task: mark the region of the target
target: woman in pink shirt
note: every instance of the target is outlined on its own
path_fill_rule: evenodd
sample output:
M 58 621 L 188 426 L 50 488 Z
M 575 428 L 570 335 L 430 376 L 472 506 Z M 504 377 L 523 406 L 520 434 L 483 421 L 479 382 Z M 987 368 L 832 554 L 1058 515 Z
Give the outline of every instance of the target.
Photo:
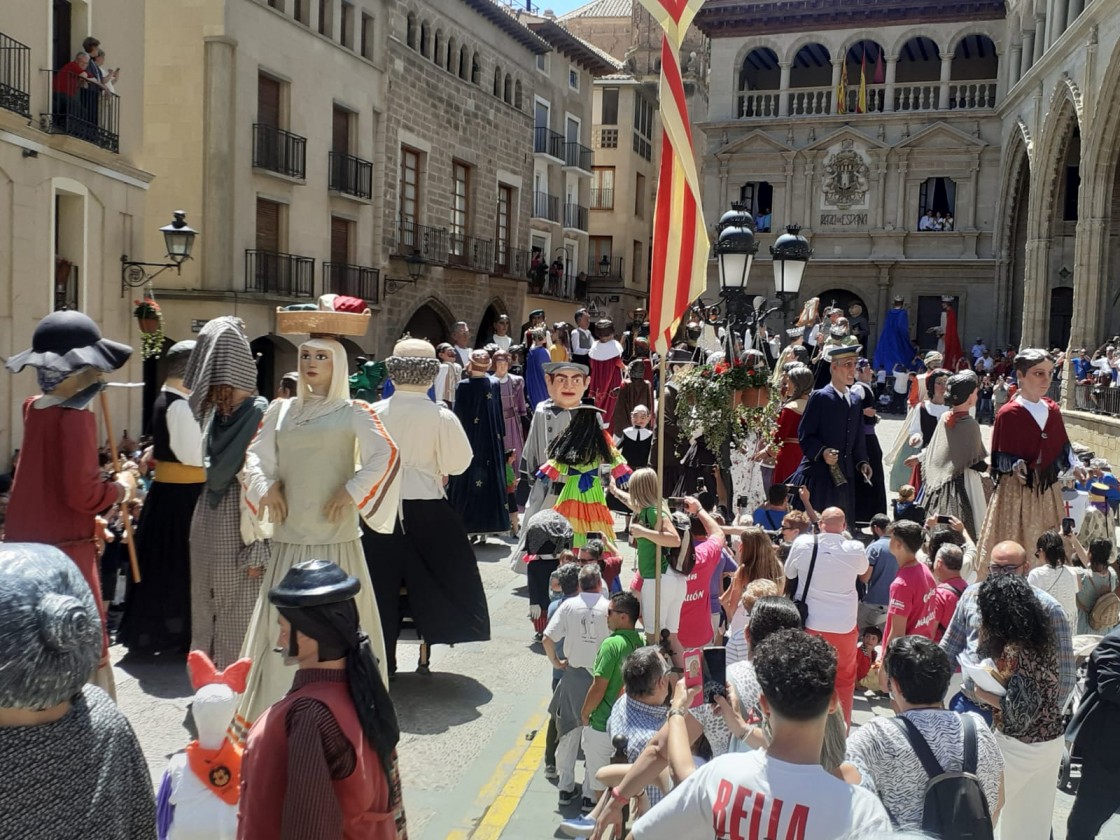
M 687 497 L 685 501 L 688 514 L 674 513 L 673 524 L 682 537 L 682 553 L 676 567 L 682 570 L 692 566 L 687 575 L 687 589 L 681 611 L 678 638 L 682 647 L 686 649 L 704 646 L 711 642 L 713 635 L 710 606 L 710 592 L 712 573 L 715 565 L 720 559 L 725 540 L 722 530 L 713 518 L 703 509 L 695 498 Z M 687 534 L 691 539 L 683 539 Z

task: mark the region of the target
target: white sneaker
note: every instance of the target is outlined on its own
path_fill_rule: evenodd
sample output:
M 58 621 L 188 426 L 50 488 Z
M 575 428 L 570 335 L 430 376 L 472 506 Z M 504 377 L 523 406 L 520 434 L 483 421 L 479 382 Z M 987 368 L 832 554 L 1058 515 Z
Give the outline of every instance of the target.
M 566 836 L 575 838 L 590 837 L 594 830 L 597 822 L 587 814 L 576 818 L 564 820 L 560 825 L 560 829 Z

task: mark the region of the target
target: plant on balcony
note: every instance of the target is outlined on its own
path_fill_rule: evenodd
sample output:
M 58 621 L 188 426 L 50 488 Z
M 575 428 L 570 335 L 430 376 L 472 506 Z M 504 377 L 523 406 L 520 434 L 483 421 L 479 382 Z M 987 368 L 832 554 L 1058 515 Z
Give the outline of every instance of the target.
M 133 315 L 137 318 L 142 337 L 142 359 L 159 358 L 163 349 L 164 338 L 162 312 L 157 302 L 147 293 L 143 299 L 134 301 L 134 308 Z
M 773 437 L 781 401 L 770 393 L 768 369 L 750 366 L 741 359 L 730 363 L 722 360 L 716 363 L 695 366 L 678 377 L 679 395 L 676 416 L 683 438 L 692 438 L 703 435 L 709 449 L 716 453 L 726 440 L 733 449 L 740 449 L 752 434 L 768 439 Z

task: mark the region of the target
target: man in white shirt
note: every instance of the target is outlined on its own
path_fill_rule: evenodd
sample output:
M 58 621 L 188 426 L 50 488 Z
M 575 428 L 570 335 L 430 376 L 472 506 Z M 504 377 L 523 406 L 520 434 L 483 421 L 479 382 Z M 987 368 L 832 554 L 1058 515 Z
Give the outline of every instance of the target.
M 473 349 L 470 345 L 470 340 L 471 336 L 469 327 L 467 323 L 463 321 L 458 321 L 453 327 L 451 336 L 460 365 L 463 370 L 468 369 L 470 362 L 470 355 Z
M 971 354 L 975 362 L 981 357 L 987 349 L 981 337 L 978 337 L 971 349 Z
M 928 210 L 926 214 L 921 217 L 919 224 L 919 231 L 931 231 L 937 229 L 937 225 L 933 210 Z
M 837 650 L 838 664 L 836 691 L 846 720 L 850 723 L 856 672 L 856 649 L 858 638 L 857 615 L 859 603 L 855 580 L 869 569 L 869 563 L 862 544 L 845 536 L 845 515 L 839 507 L 829 507 L 820 514 L 820 535 L 803 535 L 794 541 L 785 565 L 786 580 L 797 579 L 795 600 L 804 600 L 808 607 L 806 630 L 828 641 Z M 813 569 L 806 594 L 805 590 L 811 565 Z M 815 564 L 812 562 L 815 539 L 817 552 Z
M 572 361 L 589 366 L 589 354 L 594 341 L 592 334 L 589 328 L 591 319 L 590 314 L 586 308 L 581 308 L 575 312 L 574 317 L 575 328 L 571 332 L 570 337 Z
M 580 570 L 580 594 L 561 603 L 543 633 L 542 641 L 546 654 L 555 668 L 564 672 L 549 708 L 557 720 L 558 741 L 556 751 L 556 769 L 559 776 L 559 805 L 565 806 L 578 801 L 580 792 L 575 783 L 575 766 L 580 746 L 582 730 L 579 718 L 579 710 L 592 682 L 591 672 L 601 643 L 609 634 L 607 622 L 608 601 L 601 594 L 602 584 L 599 566 L 589 563 Z M 556 644 L 564 643 L 565 660 L 557 657 Z M 584 785 L 590 790 L 590 779 Z
M 449 408 L 453 408 L 455 399 L 456 388 L 462 376 L 462 368 L 458 362 L 458 355 L 454 346 L 447 343 L 441 343 L 437 348 L 436 355 L 441 364 L 434 385 L 435 400 Z
M 798 838 L 805 840 L 837 840 L 891 831 L 889 818 L 881 803 L 868 791 L 849 785 L 825 771 L 819 763 L 828 713 L 834 708 L 834 685 L 837 668 L 836 655 L 827 643 L 800 630 L 782 630 L 755 647 L 753 663 L 762 692 L 758 702 L 769 723 L 771 738 L 769 749 L 719 756 L 690 775 L 657 805 L 634 824 L 630 837 L 634 840 L 679 840 L 713 836 L 722 840 L 741 837 Z

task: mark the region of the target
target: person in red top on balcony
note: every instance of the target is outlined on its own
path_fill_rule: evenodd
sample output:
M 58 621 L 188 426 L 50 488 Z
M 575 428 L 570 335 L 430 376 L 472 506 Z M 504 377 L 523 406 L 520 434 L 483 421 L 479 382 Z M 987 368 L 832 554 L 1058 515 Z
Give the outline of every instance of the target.
M 23 440 L 7 511 L 5 536 L 8 541 L 54 545 L 70 557 L 95 593 L 101 591 L 98 562 L 100 532 L 96 517 L 127 498 L 136 484 L 125 472 L 108 482 L 99 467 L 96 418 L 87 406 L 104 387 L 102 373 L 120 369 L 133 353 L 129 346 L 104 339 L 95 322 L 83 313 L 64 309 L 45 316 L 34 330 L 31 348 L 9 358 L 6 367 L 15 374 L 30 366 L 36 369 L 42 395 L 26 399 L 23 406 Z M 105 604 L 97 599 L 102 626 L 102 655 L 91 681 L 114 697 L 113 671 L 108 661 Z
M 53 109 L 56 116 L 72 115 L 79 118 L 81 107 L 79 93 L 88 83 L 88 79 L 92 78 L 89 69 L 90 57 L 88 53 L 82 51 L 77 53 L 74 59 L 64 65 L 56 72 L 53 82 Z
M 405 840 L 407 831 L 395 750 L 400 734 L 396 713 L 365 632 L 360 628 L 355 598 L 361 583 L 336 565 L 320 559 L 297 562 L 267 596 L 279 613 L 279 648 L 299 666 L 290 693 L 266 710 L 251 728 L 242 764 L 237 840 L 275 840 L 280 837 L 322 840 Z

